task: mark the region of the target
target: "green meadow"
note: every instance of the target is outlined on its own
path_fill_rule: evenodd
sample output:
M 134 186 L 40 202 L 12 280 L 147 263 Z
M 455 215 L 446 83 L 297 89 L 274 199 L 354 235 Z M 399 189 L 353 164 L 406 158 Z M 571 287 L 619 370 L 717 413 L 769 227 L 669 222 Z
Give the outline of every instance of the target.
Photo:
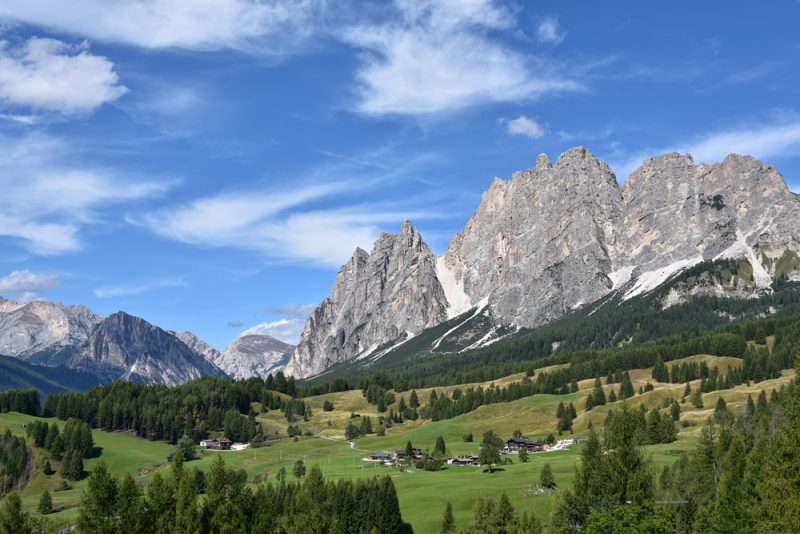
M 416 447 L 432 450 L 438 435 L 444 437 L 449 454 L 477 453 L 483 431 L 493 430 L 505 440 L 517 429 L 532 438 L 543 438 L 555 429 L 555 412 L 559 402 L 574 403 L 579 413 L 574 426 L 574 437 L 585 435 L 590 422 L 599 430 L 608 411 L 620 403 L 596 407 L 588 413 L 584 411 L 584 403 L 593 381 L 580 382 L 579 392 L 566 395 L 536 395 L 511 402 L 488 405 L 453 419 L 433 422 L 424 420 L 410 421 L 388 429 L 386 435 L 358 439 L 351 445 L 343 439 L 343 430 L 353 414 L 370 415 L 377 424 L 375 407 L 367 404 L 358 390 L 306 399 L 313 409 L 312 419 L 299 425 L 311 435 L 295 440 L 285 437 L 286 420 L 277 412 L 262 413 L 259 418 L 271 438 L 264 447 L 217 453 L 202 452 L 199 459 L 187 463 L 187 467 L 208 470 L 215 455 L 221 453 L 228 466 L 246 470 L 249 479 L 275 481 L 280 468 L 285 468 L 290 480 L 294 462 L 300 458 L 309 466 L 318 464 L 328 479 L 364 477 L 387 474 L 392 477 L 397 490 L 403 516 L 420 533 L 437 532 L 447 501 L 452 503 L 457 525 L 462 526 L 470 520 L 475 499 L 480 496 L 497 498 L 504 490 L 518 510 L 532 512 L 544 523 L 548 523 L 554 498 L 553 494 L 530 496 L 528 489 L 537 485 L 543 464 L 549 461 L 560 491 L 571 487 L 576 463 L 579 459 L 580 445 L 561 451 L 531 454 L 528 463 L 521 463 L 515 454 L 511 463 L 490 474 L 481 468 L 452 466 L 436 473 L 417 470 L 404 471 L 361 460 L 370 452 L 403 448 L 409 440 Z M 129 473 L 142 485 L 146 485 L 156 471 L 168 471 L 167 455 L 174 448 L 167 443 L 150 441 L 124 433 L 112 433 L 95 430 L 93 436 L 102 458 L 115 474 Z M 695 409 L 687 401 L 683 405 L 677 442 L 647 447 L 656 471 L 694 447 L 703 421 L 709 416 L 718 397 L 724 397 L 732 409 L 737 410 L 749 393 L 755 397 L 762 388 L 769 390 L 789 381 L 795 374 L 785 370 L 781 378 L 704 395 L 705 408 Z M 21 491 L 25 509 L 34 515 L 42 490 L 50 489 L 57 511 L 52 517 L 75 516 L 86 479 L 73 484 L 70 490 L 54 491 L 62 481 L 58 473 L 47 477 L 40 470 Z M 654 390 L 627 400 L 632 405 L 660 406 L 664 399 L 680 399 L 684 385 L 654 383 Z M 24 425 L 38 418 L 16 413 L 1 413 L 0 426 L 24 435 Z M 636 390 L 650 379 L 650 368 L 630 372 Z M 704 359 L 711 365 L 727 366 L 738 363 L 731 358 L 696 356 L 691 360 Z M 331 400 L 335 408 L 330 413 L 322 410 L 323 400 Z M 85 469 L 91 472 L 98 459 L 85 460 Z M 419 390 L 420 401 L 426 403 L 430 391 Z M 493 382 L 499 385 L 521 377 L 515 376 Z M 474 442 L 464 442 L 467 433 L 474 435 Z M 58 472 L 58 462 L 52 465 Z

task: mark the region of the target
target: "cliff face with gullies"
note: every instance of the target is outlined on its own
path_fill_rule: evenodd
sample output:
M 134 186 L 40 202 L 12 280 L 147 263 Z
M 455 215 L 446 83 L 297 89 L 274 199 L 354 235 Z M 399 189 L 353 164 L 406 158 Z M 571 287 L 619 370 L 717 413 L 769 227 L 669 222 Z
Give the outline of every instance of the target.
M 695 164 L 690 156 L 673 153 L 646 159 L 621 188 L 611 168 L 582 146 L 565 151 L 553 165 L 545 155 L 539 156 L 534 169 L 514 174 L 510 180 L 494 179 L 463 231 L 455 235 L 443 257 L 435 257 L 409 222 L 398 235 L 383 234 L 370 255 L 359 249 L 338 274 L 331 295 L 309 317 L 300 342 L 287 367 L 288 373 L 303 377 L 319 374 L 331 365 L 344 360 L 368 357 L 383 346 L 399 344 L 409 337 L 473 307 L 483 308 L 497 323 L 518 327 L 537 327 L 558 318 L 569 311 L 619 290 L 627 298 L 649 291 L 673 275 L 704 260 L 729 258 L 746 262 L 750 279 L 738 284 L 713 286 L 713 293 L 741 296 L 767 291 L 776 278 L 800 279 L 800 197 L 790 191 L 777 170 L 747 156 L 731 155 L 715 165 Z

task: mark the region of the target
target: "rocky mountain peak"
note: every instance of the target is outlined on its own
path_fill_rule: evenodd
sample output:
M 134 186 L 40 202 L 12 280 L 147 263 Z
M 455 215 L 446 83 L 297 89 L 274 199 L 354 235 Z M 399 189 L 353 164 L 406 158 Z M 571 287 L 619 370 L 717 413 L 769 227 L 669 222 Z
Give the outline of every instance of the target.
M 539 169 L 543 170 L 552 168 L 552 164 L 548 158 L 547 154 L 542 153 L 537 156 L 535 169 Z
M 383 233 L 379 238 L 368 256 L 356 252 L 351 260 L 341 268 L 335 280 L 331 296 L 320 304 L 307 320 L 300 342 L 286 368 L 286 373 L 301 377 L 313 375 L 338 362 L 369 354 L 383 344 L 400 342 L 431 326 L 438 324 L 447 318 L 447 300 L 436 274 L 436 258 L 413 225 L 405 220 L 398 234 Z
M 122 379 L 148 383 L 162 383 L 172 385 L 195 379 L 205 375 L 225 376 L 223 372 L 194 351 L 174 335 L 155 326 L 142 319 L 120 311 L 111 315 L 100 323 L 80 350 L 71 356 L 68 363 L 71 367 L 92 372 L 108 380 Z
M 235 379 L 246 379 L 254 376 L 265 378 L 270 374 L 283 370 L 288 362 L 294 346 L 267 335 L 257 334 L 242 334 L 219 354 L 213 363 L 222 369 L 230 376 Z

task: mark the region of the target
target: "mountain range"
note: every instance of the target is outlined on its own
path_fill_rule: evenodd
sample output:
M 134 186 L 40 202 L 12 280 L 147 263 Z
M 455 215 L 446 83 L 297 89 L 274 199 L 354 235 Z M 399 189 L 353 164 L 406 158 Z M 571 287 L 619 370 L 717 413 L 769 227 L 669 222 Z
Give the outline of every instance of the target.
M 352 359 L 374 362 L 429 329 L 447 322 L 449 328 L 432 342 L 435 349 L 455 334 L 465 337 L 457 349 L 478 348 L 520 330 L 539 327 L 616 292 L 625 300 L 652 290 L 681 271 L 706 260 L 733 259 L 746 264 L 747 280 L 737 277 L 734 286 L 714 285 L 693 291 L 709 291 L 722 296 L 748 297 L 770 292 L 772 283 L 780 278 L 800 281 L 800 197 L 791 192 L 776 169 L 747 156 L 731 155 L 716 165 L 694 164 L 691 156 L 674 153 L 646 159 L 621 187 L 610 167 L 581 146 L 565 151 L 553 165 L 545 155 L 538 156 L 534 169 L 514 174 L 510 180 L 495 179 L 464 229 L 454 236 L 445 254 L 435 257 L 410 222 L 405 221 L 399 234 L 382 234 L 370 254 L 358 249 L 337 275 L 330 298 L 324 300 L 310 316 L 286 372 L 301 377 L 317 376 L 333 365 Z M 464 325 L 481 321 L 480 328 Z
M 647 293 L 703 261 L 735 260 L 736 276 L 699 276 L 676 283 L 660 300 L 664 309 L 699 294 L 743 299 L 769 294 L 777 280 L 800 281 L 800 196 L 791 192 L 777 169 L 747 156 L 731 155 L 715 165 L 695 164 L 690 156 L 672 153 L 648 159 L 620 186 L 611 168 L 582 146 L 564 152 L 553 165 L 545 155 L 538 156 L 535 167 L 504 180 L 495 178 L 463 230 L 453 237 L 444 255 L 434 255 L 413 223 L 404 221 L 398 234 L 382 233 L 369 253 L 359 247 L 337 273 L 330 295 L 311 313 L 296 347 L 267 336 L 245 332 L 221 352 L 189 332 L 170 332 L 119 311 L 105 319 L 83 306 L 70 306 L 40 301 L 21 303 L 0 299 L 0 355 L 17 357 L 32 365 L 63 366 L 108 381 L 118 379 L 176 384 L 206 375 L 246 378 L 282 371 L 299 378 L 315 377 L 344 362 L 369 367 L 382 359 L 476 349 L 542 326 L 613 296 L 619 303 Z
M 105 318 L 81 306 L 69 306 L 43 301 L 20 303 L 2 299 L 0 303 L 0 354 L 6 357 L 0 361 L 7 372 L 8 383 L 29 384 L 45 392 L 58 391 L 60 387 L 58 369 L 73 372 L 65 377 L 66 389 L 85 387 L 116 380 L 175 385 L 205 376 L 240 378 L 266 375 L 285 364 L 292 346 L 266 335 L 250 335 L 238 337 L 222 353 L 189 332 L 176 332 L 164 330 L 140 318 L 119 311 Z M 22 360 L 21 364 L 13 364 L 13 359 Z

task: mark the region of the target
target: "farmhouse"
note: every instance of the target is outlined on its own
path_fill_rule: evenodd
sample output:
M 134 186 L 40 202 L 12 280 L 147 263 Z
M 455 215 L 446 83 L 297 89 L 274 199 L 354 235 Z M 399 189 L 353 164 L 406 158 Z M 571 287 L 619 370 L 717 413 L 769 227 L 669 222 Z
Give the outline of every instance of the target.
M 549 449 L 549 445 L 543 441 L 533 441 L 524 437 L 513 437 L 506 441 L 506 445 L 501 452 L 505 454 L 512 454 L 517 453 L 521 450 L 524 450 L 529 453 L 545 451 Z
M 379 452 L 374 452 L 368 455 L 368 459 L 374 461 L 391 461 L 392 457 L 391 453 L 387 451 L 377 451 Z
M 216 438 L 208 440 L 202 440 L 199 445 L 206 449 L 211 450 L 231 450 L 232 441 L 224 437 L 220 438 Z
M 469 455 L 467 456 L 462 456 L 450 458 L 448 461 L 448 464 L 458 466 L 471 466 L 475 467 L 480 466 L 479 456 L 475 455 Z
M 410 460 L 414 461 L 423 459 L 426 455 L 422 450 L 417 448 L 413 448 L 412 453 L 410 457 L 406 454 L 406 449 L 397 449 L 395 452 L 395 458 L 398 460 Z

